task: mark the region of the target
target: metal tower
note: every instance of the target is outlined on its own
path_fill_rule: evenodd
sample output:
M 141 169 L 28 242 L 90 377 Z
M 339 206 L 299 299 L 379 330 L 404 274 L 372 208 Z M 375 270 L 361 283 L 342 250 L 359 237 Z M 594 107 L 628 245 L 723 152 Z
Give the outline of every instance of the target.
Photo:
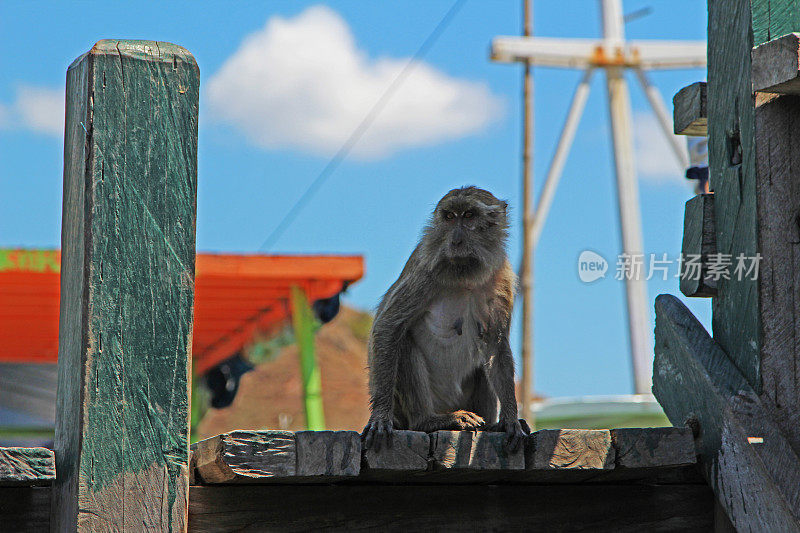
M 617 183 L 623 252 L 632 256 L 643 252 L 638 190 L 634 166 L 631 130 L 631 110 L 625 70 L 633 70 L 681 166 L 689 166 L 686 148 L 673 137 L 670 118 L 659 92 L 648 80 L 647 70 L 701 67 L 706 66 L 706 42 L 671 41 L 626 41 L 624 35 L 624 20 L 621 0 L 601 0 L 603 39 L 571 39 L 536 37 L 496 37 L 492 44 L 492 60 L 502 62 L 527 62 L 533 65 L 583 70 L 583 75 L 576 90 L 531 223 L 534 249 L 542 230 L 573 139 L 588 97 L 592 75 L 597 68 L 605 71 Z M 650 323 L 645 281 L 641 276 L 626 279 L 627 309 L 635 393 L 649 395 L 651 386 L 650 361 L 652 350 L 649 340 Z

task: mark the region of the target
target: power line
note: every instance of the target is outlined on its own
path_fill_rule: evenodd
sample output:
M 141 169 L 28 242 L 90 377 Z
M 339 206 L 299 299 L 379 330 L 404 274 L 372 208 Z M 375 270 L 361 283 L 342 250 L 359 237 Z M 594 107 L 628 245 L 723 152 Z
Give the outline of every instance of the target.
M 397 90 L 420 60 L 426 55 L 462 7 L 466 0 L 456 0 L 409 61 L 335 154 L 306 189 L 275 228 L 268 236 L 259 248 L 260 251 L 271 248 L 291 224 L 299 213 L 320 187 L 348 155 L 352 149 L 371 125 Z

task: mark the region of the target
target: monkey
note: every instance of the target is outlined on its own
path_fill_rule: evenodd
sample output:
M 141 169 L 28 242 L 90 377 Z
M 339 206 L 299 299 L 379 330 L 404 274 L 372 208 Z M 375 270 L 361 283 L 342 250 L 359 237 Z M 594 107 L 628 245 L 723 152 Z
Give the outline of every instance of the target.
M 402 429 L 430 432 L 438 430 L 484 430 L 506 432 L 506 448 L 516 451 L 526 435 L 517 414 L 513 356 L 508 341 L 516 278 L 506 254 L 508 227 L 507 203 L 485 190 L 472 185 L 451 190 L 437 203 L 416 247 L 407 261 L 399 277 L 383 296 L 377 308 L 368 343 L 369 388 L 371 416 L 362 434 L 365 448 L 391 447 L 393 430 Z

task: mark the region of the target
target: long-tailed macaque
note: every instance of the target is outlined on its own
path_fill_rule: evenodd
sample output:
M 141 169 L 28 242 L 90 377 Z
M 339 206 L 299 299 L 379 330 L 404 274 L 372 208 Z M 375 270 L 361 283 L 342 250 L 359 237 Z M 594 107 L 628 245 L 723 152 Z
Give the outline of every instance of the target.
M 393 429 L 406 429 L 429 432 L 437 430 L 489 430 L 507 432 L 507 447 L 517 450 L 525 435 L 517 415 L 514 378 L 514 364 L 508 336 L 516 280 L 506 254 L 508 230 L 507 204 L 485 190 L 473 186 L 450 190 L 438 203 L 419 243 L 408 260 L 400 276 L 383 297 L 377 310 L 368 345 L 371 416 L 363 434 L 365 446 L 379 449 L 382 442 L 391 447 Z

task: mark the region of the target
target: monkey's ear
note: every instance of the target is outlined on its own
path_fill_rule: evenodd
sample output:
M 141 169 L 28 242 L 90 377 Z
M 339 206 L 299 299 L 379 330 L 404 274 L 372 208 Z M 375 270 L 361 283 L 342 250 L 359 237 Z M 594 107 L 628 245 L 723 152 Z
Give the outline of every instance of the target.
M 507 214 L 507 211 L 508 205 L 506 201 L 500 200 L 500 204 L 504 214 Z

